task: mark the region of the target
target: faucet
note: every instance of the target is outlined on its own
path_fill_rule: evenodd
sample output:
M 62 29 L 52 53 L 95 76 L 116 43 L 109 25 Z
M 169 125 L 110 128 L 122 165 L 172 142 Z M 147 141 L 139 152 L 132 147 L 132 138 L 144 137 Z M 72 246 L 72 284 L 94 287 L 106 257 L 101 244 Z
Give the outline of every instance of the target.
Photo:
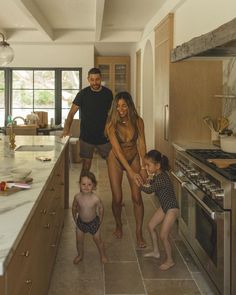
M 23 121 L 25 125 L 26 121 L 23 117 L 19 116 L 17 116 L 12 119 L 12 124 L 16 125 L 16 119 L 20 119 L 23 120 Z

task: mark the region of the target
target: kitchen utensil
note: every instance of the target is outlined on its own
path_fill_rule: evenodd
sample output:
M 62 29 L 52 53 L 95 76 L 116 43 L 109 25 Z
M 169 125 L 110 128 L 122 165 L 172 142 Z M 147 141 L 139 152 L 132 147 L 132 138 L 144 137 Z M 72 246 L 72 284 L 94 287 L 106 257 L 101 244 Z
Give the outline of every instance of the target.
M 236 137 L 234 136 L 223 136 L 225 137 L 220 137 L 220 141 L 221 149 L 225 152 L 232 153 L 236 153 Z
M 218 130 L 221 134 L 229 125 L 229 120 L 227 118 L 223 117 L 219 117 L 217 120 L 217 132 Z
M 8 188 L 17 187 L 27 189 L 31 187 L 32 186 L 26 183 L 20 183 L 8 182 L 6 183 L 7 187 Z
M 211 131 L 216 131 L 214 127 L 214 124 L 212 120 L 209 116 L 205 116 L 204 118 L 203 116 L 203 120 L 205 124 L 209 127 Z
M 215 164 L 218 168 L 226 168 L 230 165 L 232 164 L 236 164 L 236 159 L 208 159 L 208 162 Z

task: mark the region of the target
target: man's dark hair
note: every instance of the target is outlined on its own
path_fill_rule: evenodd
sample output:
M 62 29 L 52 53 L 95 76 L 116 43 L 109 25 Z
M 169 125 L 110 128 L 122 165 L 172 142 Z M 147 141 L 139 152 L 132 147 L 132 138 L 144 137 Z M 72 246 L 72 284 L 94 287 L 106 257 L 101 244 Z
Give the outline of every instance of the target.
M 88 76 L 92 74 L 99 74 L 101 77 L 101 72 L 99 68 L 91 68 L 88 72 Z

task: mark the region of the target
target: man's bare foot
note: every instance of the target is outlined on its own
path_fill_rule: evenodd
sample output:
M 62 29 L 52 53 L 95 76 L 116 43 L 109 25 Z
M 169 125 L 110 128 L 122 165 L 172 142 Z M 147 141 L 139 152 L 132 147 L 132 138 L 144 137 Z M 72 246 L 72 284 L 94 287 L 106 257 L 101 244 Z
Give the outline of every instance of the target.
M 173 267 L 175 264 L 173 261 L 167 262 L 168 261 L 165 262 L 161 265 L 160 265 L 159 269 L 163 271 L 165 271 Z
M 78 264 L 82 259 L 82 257 L 80 256 L 76 256 L 73 261 L 74 264 Z
M 160 253 L 158 252 L 153 252 L 155 251 L 144 254 L 144 257 L 152 257 L 157 259 L 160 258 Z
M 105 256 L 101 258 L 101 262 L 104 264 L 108 262 L 108 258 Z
M 118 239 L 121 239 L 123 235 L 122 227 L 116 227 L 115 231 L 113 232 L 113 236 Z

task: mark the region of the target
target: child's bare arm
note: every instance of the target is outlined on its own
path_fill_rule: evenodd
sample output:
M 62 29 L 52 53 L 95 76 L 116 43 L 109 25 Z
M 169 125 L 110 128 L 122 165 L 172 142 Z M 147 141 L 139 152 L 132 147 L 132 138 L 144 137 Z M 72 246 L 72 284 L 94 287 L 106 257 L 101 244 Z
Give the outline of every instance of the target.
M 97 208 L 98 212 L 99 220 L 100 218 L 100 223 L 102 223 L 104 213 L 104 209 L 102 201 L 101 201 L 99 198 Z
M 75 196 L 72 204 L 72 215 L 75 222 L 76 223 L 78 212 L 78 203 L 76 199 L 76 198 Z

